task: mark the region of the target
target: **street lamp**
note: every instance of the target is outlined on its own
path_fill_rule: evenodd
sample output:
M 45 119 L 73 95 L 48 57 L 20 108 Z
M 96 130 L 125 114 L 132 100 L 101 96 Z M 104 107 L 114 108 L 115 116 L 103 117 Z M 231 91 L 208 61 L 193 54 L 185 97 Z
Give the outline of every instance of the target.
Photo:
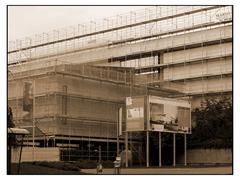
M 101 163 L 101 147 L 99 144 L 99 149 L 98 150 L 94 150 L 95 152 L 99 152 L 99 161 L 97 167 L 97 174 L 100 174 L 98 173 L 102 174 L 103 168 L 102 164 Z
M 94 150 L 95 152 L 99 152 L 98 156 L 99 158 L 99 163 L 101 163 L 101 145 L 99 145 L 99 149 L 98 150 Z

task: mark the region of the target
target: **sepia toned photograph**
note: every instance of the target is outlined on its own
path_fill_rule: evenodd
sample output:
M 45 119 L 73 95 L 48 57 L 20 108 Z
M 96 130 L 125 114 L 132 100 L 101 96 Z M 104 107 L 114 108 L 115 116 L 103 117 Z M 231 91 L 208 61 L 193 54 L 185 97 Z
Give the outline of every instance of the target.
M 102 6 L 67 5 L 7 5 L 7 151 L 7 175 L 233 175 L 233 169 L 233 5 L 166 5 L 124 6 L 108 5 Z

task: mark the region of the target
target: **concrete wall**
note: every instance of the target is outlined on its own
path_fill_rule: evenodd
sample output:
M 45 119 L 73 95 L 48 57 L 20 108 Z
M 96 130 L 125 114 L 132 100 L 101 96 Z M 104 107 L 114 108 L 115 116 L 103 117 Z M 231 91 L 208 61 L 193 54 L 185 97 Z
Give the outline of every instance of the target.
M 199 48 L 187 49 L 180 51 L 171 52 L 167 53 L 164 53 L 163 57 L 164 61 L 164 63 L 168 63 L 179 62 L 188 61 L 200 58 L 204 58 L 221 56 L 226 55 L 232 54 L 232 43 L 224 43 L 220 44 L 200 47 Z
M 199 164 L 203 163 L 207 164 L 218 163 L 226 164 L 228 163 L 232 163 L 232 153 L 231 149 L 189 149 L 191 150 L 187 150 L 187 163 L 190 164 Z M 180 156 L 177 162 L 178 163 L 184 163 L 184 156 Z
M 207 75 L 215 75 L 227 73 L 231 73 L 232 71 L 232 58 L 227 58 L 225 59 L 217 59 L 213 61 L 208 61 L 202 62 L 200 61 L 193 64 L 188 64 L 184 65 L 184 64 L 178 66 L 168 67 L 164 69 L 164 80 L 176 80 L 188 78 L 199 77 Z
M 219 78 L 199 80 L 192 81 L 186 82 L 186 91 L 189 93 L 197 93 L 202 94 L 200 93 L 215 92 L 228 91 L 232 91 L 232 77 L 222 77 L 224 78 Z
M 34 156 L 34 161 L 60 161 L 60 149 L 58 148 L 39 148 L 35 147 Z M 32 151 L 32 147 L 23 147 L 22 152 L 21 162 L 32 162 L 33 160 Z M 18 163 L 19 160 L 20 148 L 15 148 L 17 149 L 12 149 L 12 162 L 17 163 Z

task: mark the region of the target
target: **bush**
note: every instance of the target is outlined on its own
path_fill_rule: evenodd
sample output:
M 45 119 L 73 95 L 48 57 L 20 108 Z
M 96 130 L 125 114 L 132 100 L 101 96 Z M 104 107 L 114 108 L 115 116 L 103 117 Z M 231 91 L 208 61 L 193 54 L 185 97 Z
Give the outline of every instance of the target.
M 194 110 L 192 114 L 193 118 L 195 119 L 196 127 L 194 127 L 192 131 L 192 135 L 189 136 L 188 140 L 188 144 L 189 148 L 232 148 L 233 136 L 233 124 L 232 103 L 232 99 L 223 98 L 218 100 L 210 99 L 203 102 L 201 107 Z
M 80 161 L 71 162 L 76 166 L 81 169 L 89 169 L 96 168 L 98 163 L 98 161 L 94 160 L 78 160 Z M 109 161 L 102 161 L 103 168 L 113 168 L 114 166 L 112 161 L 108 160 Z
M 97 164 L 97 161 L 95 160 L 78 160 L 80 161 L 73 162 L 78 168 L 83 169 L 87 169 L 96 168 Z
M 58 169 L 72 171 L 80 171 L 80 169 L 78 168 L 79 167 L 71 163 L 65 162 L 50 162 L 44 161 L 42 162 L 34 162 L 33 164 L 41 166 L 45 166 L 46 167 Z

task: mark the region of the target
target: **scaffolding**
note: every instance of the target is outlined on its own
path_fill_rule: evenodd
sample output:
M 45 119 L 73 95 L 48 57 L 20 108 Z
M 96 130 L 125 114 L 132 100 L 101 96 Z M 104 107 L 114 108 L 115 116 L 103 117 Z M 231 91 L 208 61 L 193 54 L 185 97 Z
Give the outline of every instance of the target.
M 230 61 L 232 54 L 232 48 L 231 44 L 232 38 L 232 19 L 231 6 L 155 6 L 138 11 L 106 18 L 101 21 L 87 23 L 73 27 L 69 27 L 63 30 L 55 30 L 49 33 L 44 33 L 40 35 L 22 40 L 17 40 L 13 42 L 9 42 L 8 57 L 8 61 L 11 66 L 22 64 L 17 67 L 23 71 L 30 68 L 35 69 L 44 64 L 50 64 L 57 60 L 57 63 L 66 64 L 106 62 L 107 66 L 132 67 L 136 69 L 136 73 L 142 76 L 140 79 L 147 80 L 148 83 L 153 84 L 159 81 L 176 81 L 179 79 L 192 79 L 199 76 L 203 77 L 213 76 L 215 73 L 202 72 L 202 75 L 196 73 L 178 74 L 173 74 L 174 66 L 184 64 L 184 69 L 189 70 L 189 64 L 201 61 L 206 66 L 208 61 L 220 58 L 225 59 L 226 69 L 222 68 L 221 74 L 228 77 L 232 69 Z M 178 51 L 183 49 L 185 56 L 178 53 Z M 195 49 L 195 54 L 191 55 L 192 49 L 199 47 L 199 49 Z M 208 46 L 213 44 L 219 44 L 218 47 Z M 159 75 L 160 69 L 164 74 Z M 174 77 L 167 77 L 172 73 Z M 188 93 L 193 93 L 189 88 Z M 137 75 L 136 79 L 141 77 Z M 216 75 L 220 74 L 217 71 Z
M 116 136 L 117 120 L 116 113 L 119 107 L 124 107 L 124 98 L 139 95 L 159 95 L 169 97 L 181 97 L 190 96 L 195 97 L 201 95 L 203 99 L 205 94 L 228 93 L 232 91 L 232 6 L 155 6 L 137 11 L 119 15 L 94 22 L 87 23 L 29 37 L 25 39 L 8 42 L 8 102 L 14 113 L 14 119 L 17 125 L 25 125 L 39 128 L 45 135 L 50 144 L 67 149 L 62 155 L 70 160 L 71 153 L 77 153 L 69 150 L 76 148 L 81 152 L 80 158 L 96 156 L 95 147 L 104 142 L 103 149 L 106 158 L 114 156 L 115 149 L 110 149 L 112 143 L 116 143 Z M 137 150 L 132 144 L 140 143 L 141 135 L 129 133 L 131 149 L 140 152 L 141 148 Z M 31 108 L 24 107 L 26 83 L 30 83 L 29 96 Z M 36 141 L 40 142 L 42 137 L 36 137 Z M 119 142 L 123 146 L 123 136 Z
M 24 39 L 9 42 L 8 46 L 9 64 L 37 59 L 44 57 L 58 56 L 64 54 L 85 51 L 95 51 L 96 48 L 113 47 L 122 44 L 128 44 L 135 43 L 151 39 L 163 38 L 169 36 L 181 34 L 185 31 L 191 32 L 192 31 L 197 31 L 216 26 L 222 25 L 231 24 L 232 15 L 230 6 L 155 6 L 146 9 L 126 14 L 119 15 L 101 20 L 96 22 L 91 21 L 90 23 L 80 24 L 62 29 L 58 30 L 54 30 L 48 33 L 38 34 L 33 37 L 28 37 Z M 203 18 L 203 12 L 204 14 L 204 21 Z M 99 59 L 103 59 L 100 56 Z

